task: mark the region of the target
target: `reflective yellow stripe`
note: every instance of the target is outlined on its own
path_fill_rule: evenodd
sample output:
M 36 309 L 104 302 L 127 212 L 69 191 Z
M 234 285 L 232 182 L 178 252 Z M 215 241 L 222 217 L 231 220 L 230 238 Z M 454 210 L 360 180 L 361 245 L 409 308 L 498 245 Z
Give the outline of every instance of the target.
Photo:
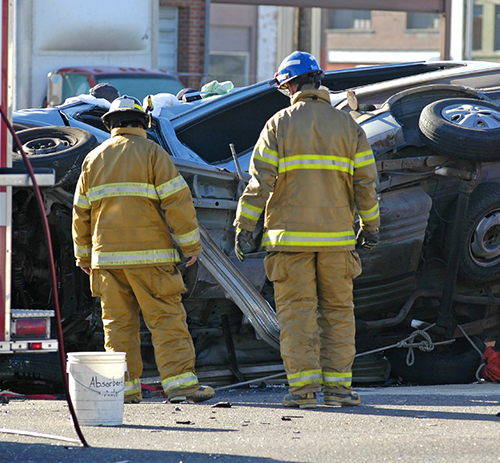
M 178 176 L 173 179 L 159 186 L 156 191 L 161 200 L 185 188 L 189 188 L 187 184 L 182 176 Z
M 88 192 L 89 203 L 105 198 L 125 196 L 134 196 L 147 197 L 151 199 L 158 199 L 158 196 L 154 187 L 154 185 L 143 183 L 115 183 L 111 184 L 106 184 L 91 188 Z
M 256 147 L 253 154 L 254 159 L 260 160 L 261 161 L 272 165 L 276 167 L 278 166 L 279 156 L 277 151 L 274 151 L 267 148 L 260 148 Z
M 74 199 L 74 205 L 79 207 L 83 209 L 89 209 L 91 208 L 89 200 L 87 196 L 75 194 Z
M 185 374 L 178 375 L 173 377 L 167 378 L 162 381 L 162 387 L 166 393 L 171 390 L 176 389 L 185 389 L 189 388 L 198 384 L 198 379 L 194 373 L 183 373 Z
M 375 161 L 374 159 L 372 150 L 367 150 L 367 151 L 356 153 L 354 166 L 356 169 L 367 165 L 373 164 Z
M 322 384 L 322 370 L 311 370 L 309 371 L 302 372 L 291 374 L 287 374 L 287 378 L 288 380 L 289 386 L 294 387 L 299 387 L 311 384 Z
M 92 267 L 103 266 L 116 266 L 129 265 L 169 263 L 181 261 L 180 260 L 178 252 L 174 249 L 162 249 L 158 250 L 131 251 L 127 252 L 92 252 Z
M 354 231 L 334 232 L 329 233 L 303 232 L 291 232 L 283 230 L 267 230 L 264 235 L 262 245 L 265 246 L 273 246 L 277 245 L 288 246 L 343 246 L 356 244 L 356 241 Z
M 90 257 L 91 253 L 92 247 L 91 245 L 85 246 L 77 246 L 75 243 L 74 248 L 74 253 L 76 257 L 82 258 L 86 257 Z
M 134 379 L 136 380 L 129 381 L 125 381 L 125 387 L 124 394 L 127 395 L 131 395 L 142 392 L 141 391 L 141 386 L 140 379 Z
M 337 387 L 341 386 L 350 387 L 352 383 L 352 372 L 347 373 L 331 372 L 323 372 L 323 385 L 330 387 Z
M 279 160 L 279 167 L 278 172 L 283 173 L 289 171 L 301 169 L 337 170 L 353 175 L 354 171 L 354 162 L 350 159 L 346 157 L 342 157 L 330 155 L 307 154 L 309 155 L 298 155 L 285 157 Z
M 135 196 L 146 197 L 152 199 L 163 199 L 185 188 L 189 187 L 181 175 L 177 177 L 161 185 L 156 190 L 153 184 L 141 183 L 116 183 L 100 185 L 89 189 L 88 194 L 88 198 L 82 195 L 76 196 L 74 203 L 82 208 L 89 209 L 92 202 L 99 200 L 103 198 L 126 196 Z
M 239 211 L 240 215 L 251 220 L 257 222 L 263 210 L 263 208 L 259 208 L 249 204 L 242 200 L 240 200 L 238 207 L 239 207 Z
M 368 210 L 358 210 L 359 215 L 360 215 L 364 222 L 370 221 L 375 219 L 379 217 L 379 207 L 378 202 L 374 207 Z
M 173 235 L 175 241 L 181 246 L 189 246 L 194 244 L 200 241 L 200 236 L 198 227 L 192 231 L 185 234 L 179 235 Z

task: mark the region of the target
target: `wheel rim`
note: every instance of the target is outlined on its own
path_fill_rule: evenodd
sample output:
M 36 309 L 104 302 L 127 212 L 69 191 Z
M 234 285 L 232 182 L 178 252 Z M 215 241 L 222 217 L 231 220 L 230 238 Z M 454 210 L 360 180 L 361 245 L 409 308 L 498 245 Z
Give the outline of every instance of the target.
M 443 118 L 452 123 L 458 125 L 465 127 L 479 129 L 493 129 L 500 128 L 500 111 L 486 106 L 479 103 L 465 103 L 461 104 L 452 104 L 443 108 L 441 113 Z
M 500 210 L 496 210 L 481 219 L 478 223 L 472 235 L 469 250 L 472 261 L 477 265 L 483 267 L 490 267 L 500 263 Z
M 55 138 L 39 138 L 37 139 L 31 140 L 23 145 L 23 149 L 29 156 L 44 155 L 54 153 L 66 150 L 72 144 L 67 140 Z

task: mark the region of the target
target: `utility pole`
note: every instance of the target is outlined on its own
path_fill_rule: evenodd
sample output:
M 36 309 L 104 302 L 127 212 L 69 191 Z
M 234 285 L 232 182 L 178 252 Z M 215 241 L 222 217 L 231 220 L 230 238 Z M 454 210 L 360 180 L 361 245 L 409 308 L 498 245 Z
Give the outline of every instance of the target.
M 311 29 L 312 21 L 312 8 L 308 7 L 297 7 L 295 14 L 295 33 L 294 42 L 295 50 L 298 50 L 310 53 L 312 52 L 311 36 L 312 28 Z

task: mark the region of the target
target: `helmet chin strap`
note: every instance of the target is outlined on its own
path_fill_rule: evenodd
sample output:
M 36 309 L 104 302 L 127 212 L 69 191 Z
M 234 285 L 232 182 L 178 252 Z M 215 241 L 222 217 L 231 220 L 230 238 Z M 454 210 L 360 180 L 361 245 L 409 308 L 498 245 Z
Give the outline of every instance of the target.
M 278 90 L 284 95 L 289 98 L 293 97 L 292 96 L 289 89 L 288 88 L 284 89 L 278 87 Z

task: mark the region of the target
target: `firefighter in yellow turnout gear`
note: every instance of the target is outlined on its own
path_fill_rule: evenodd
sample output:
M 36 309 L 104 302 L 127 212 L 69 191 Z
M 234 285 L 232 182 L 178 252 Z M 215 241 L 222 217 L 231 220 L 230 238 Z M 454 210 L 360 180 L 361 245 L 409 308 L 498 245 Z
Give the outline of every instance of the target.
M 376 188 L 377 171 L 372 151 L 362 128 L 348 114 L 331 107 L 328 91 L 320 87 L 322 71 L 314 57 L 307 53 L 294 52 L 283 61 L 275 77 L 279 89 L 289 91 L 291 106 L 275 114 L 266 124 L 254 149 L 250 167 L 251 180 L 239 201 L 235 222 L 236 232 L 235 252 L 240 260 L 244 259 L 243 248 L 250 240 L 261 213 L 265 210 L 263 245 L 268 252 L 265 261 L 267 277 L 274 283 L 276 310 L 281 332 L 280 346 L 290 390 L 284 399 L 284 405 L 305 408 L 317 406 L 316 392 L 323 391 L 326 405 L 355 405 L 360 403 L 359 395 L 352 390 L 352 366 L 355 354 L 355 328 L 352 280 L 361 273 L 361 263 L 355 248 L 358 241 L 365 249 L 370 249 L 378 243 L 379 209 Z M 360 218 L 360 230 L 357 237 L 354 230 L 355 206 Z
M 195 351 L 186 321 L 186 315 L 180 296 L 185 289 L 181 274 L 175 264 L 181 260 L 174 241 L 188 260 L 186 265 L 193 265 L 202 249 L 193 201 L 189 188 L 166 151 L 145 136 L 149 118 L 135 98 L 124 96 L 113 101 L 110 109 L 103 117 L 103 121 L 111 131 L 111 138 L 89 153 L 84 161 L 75 194 L 73 214 L 73 238 L 77 265 L 91 276 L 91 287 L 93 295 L 101 298 L 106 352 L 126 351 L 128 372 L 125 385 L 125 403 L 137 403 L 142 400 L 140 379 L 143 369 L 140 347 L 140 311 L 151 334 L 158 368 L 164 392 L 173 403 L 184 400 L 201 401 L 212 398 L 215 394 L 212 388 L 199 385 L 195 370 Z

